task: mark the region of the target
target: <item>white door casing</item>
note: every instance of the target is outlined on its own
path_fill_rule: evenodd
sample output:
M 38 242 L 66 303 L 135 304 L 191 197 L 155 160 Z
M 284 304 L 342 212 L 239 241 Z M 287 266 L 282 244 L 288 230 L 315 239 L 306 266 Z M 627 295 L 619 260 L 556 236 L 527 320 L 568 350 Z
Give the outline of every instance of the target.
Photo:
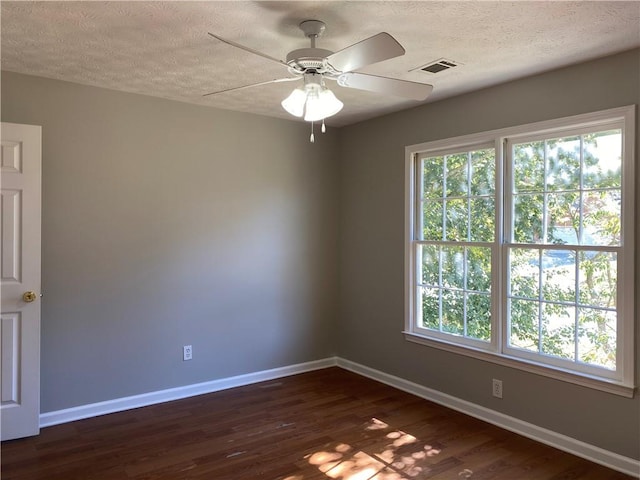
M 40 394 L 40 339 L 41 237 L 41 127 L 1 122 L 1 156 L 0 167 L 1 189 L 1 246 L 0 250 L 1 290 L 1 332 L 0 337 L 1 377 L 0 438 L 6 440 L 39 434 Z

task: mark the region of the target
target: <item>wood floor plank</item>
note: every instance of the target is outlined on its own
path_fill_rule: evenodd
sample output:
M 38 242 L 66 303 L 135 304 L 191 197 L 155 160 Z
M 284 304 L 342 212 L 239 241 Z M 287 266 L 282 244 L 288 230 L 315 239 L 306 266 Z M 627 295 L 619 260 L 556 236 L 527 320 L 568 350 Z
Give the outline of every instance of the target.
M 46 428 L 36 437 L 2 443 L 1 476 L 3 480 L 418 480 L 424 479 L 481 480 L 622 480 L 630 477 L 525 438 L 404 392 L 338 368 L 330 368 L 304 374 Z

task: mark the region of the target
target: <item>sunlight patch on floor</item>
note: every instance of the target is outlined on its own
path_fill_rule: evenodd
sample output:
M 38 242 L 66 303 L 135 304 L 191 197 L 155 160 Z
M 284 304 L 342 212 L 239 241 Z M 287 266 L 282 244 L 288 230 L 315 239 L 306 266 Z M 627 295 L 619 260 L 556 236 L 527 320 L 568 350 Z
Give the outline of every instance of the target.
M 325 450 L 315 451 L 304 458 L 309 464 L 314 466 L 329 479 L 342 480 L 408 480 L 427 479 L 432 471 L 432 466 L 437 464 L 437 458 L 442 449 L 421 442 L 412 434 L 392 428 L 386 423 L 373 417 L 364 427 L 364 431 L 371 431 L 390 430 L 376 444 L 382 445 L 378 452 L 368 453 L 361 450 L 356 451 L 353 447 L 345 443 L 339 443 Z M 458 478 L 464 480 L 472 478 L 473 472 L 467 468 L 458 473 Z M 293 475 L 282 480 L 304 480 L 304 475 Z M 375 443 L 371 448 L 375 451 Z
M 337 480 L 412 480 L 418 478 L 426 478 L 431 470 L 429 466 L 437 463 L 436 457 L 441 453 L 441 449 L 422 443 L 413 435 L 401 430 L 393 429 L 386 423 L 376 418 L 372 418 L 364 427 L 365 431 L 391 430 L 382 439 L 382 447 L 370 454 L 360 450 L 356 451 L 349 445 L 341 442 L 330 449 L 315 452 L 305 457 L 309 464 L 314 466 L 329 478 Z M 469 470 L 464 470 L 458 474 L 460 479 L 470 479 L 473 473 Z M 283 480 L 305 480 L 300 476 L 290 476 Z

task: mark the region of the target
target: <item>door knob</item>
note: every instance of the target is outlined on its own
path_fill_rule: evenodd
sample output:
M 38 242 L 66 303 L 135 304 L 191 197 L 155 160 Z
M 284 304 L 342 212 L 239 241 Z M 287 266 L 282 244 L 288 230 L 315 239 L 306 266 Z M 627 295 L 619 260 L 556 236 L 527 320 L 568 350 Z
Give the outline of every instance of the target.
M 35 292 L 33 291 L 28 291 L 24 293 L 22 297 L 24 301 L 28 303 L 33 302 L 36 298 L 37 296 Z

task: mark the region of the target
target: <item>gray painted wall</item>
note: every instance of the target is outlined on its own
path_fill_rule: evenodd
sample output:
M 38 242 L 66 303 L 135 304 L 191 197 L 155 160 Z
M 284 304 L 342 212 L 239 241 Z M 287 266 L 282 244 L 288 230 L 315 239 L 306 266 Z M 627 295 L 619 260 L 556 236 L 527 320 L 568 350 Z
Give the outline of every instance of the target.
M 408 342 L 402 336 L 404 317 L 404 149 L 407 145 L 621 106 L 640 103 L 640 51 L 636 50 L 603 59 L 539 75 L 354 125 L 341 129 L 340 162 L 341 199 L 340 204 L 340 332 L 338 350 L 340 356 L 601 447 L 632 458 L 640 458 L 640 396 L 629 399 L 585 388 Z M 491 397 L 491 378 L 503 379 L 504 400 Z M 636 359 L 640 358 L 640 328 L 636 316 Z
M 43 257 L 42 406 L 44 412 L 322 358 L 335 354 L 633 458 L 640 458 L 640 398 L 626 399 L 407 342 L 402 337 L 404 304 L 404 149 L 406 145 L 640 102 L 640 50 L 532 77 L 350 126 L 320 137 L 315 145 L 309 145 L 306 125 L 9 73 L 2 76 L 2 121 L 43 125 Z M 505 399 L 491 398 L 490 378 L 503 379 Z M 181 362 L 181 345 L 194 345 L 194 361 Z
M 330 130 L 310 146 L 306 124 L 213 109 L 6 72 L 2 77 L 2 121 L 43 125 L 43 199 L 42 408 L 44 412 L 324 358 L 334 353 L 328 323 L 335 319 L 337 234 L 336 131 Z M 182 362 L 182 345 L 193 344 L 194 360 Z

